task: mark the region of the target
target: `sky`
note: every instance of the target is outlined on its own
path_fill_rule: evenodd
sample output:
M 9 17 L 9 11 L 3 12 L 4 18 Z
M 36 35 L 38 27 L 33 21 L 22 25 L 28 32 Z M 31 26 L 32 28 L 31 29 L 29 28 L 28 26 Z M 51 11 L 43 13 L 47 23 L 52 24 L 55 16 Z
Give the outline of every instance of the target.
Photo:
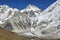
M 3 4 L 10 6 L 10 7 L 20 9 L 20 10 L 23 9 L 30 4 L 32 4 L 43 10 L 47 8 L 49 6 L 57 0 L 0 0 L 0 5 L 5 5 Z

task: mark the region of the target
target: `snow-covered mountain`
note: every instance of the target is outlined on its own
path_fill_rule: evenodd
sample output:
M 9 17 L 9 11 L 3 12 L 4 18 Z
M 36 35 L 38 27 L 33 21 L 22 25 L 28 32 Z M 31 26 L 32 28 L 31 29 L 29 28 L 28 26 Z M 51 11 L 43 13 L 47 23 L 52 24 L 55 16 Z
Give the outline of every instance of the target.
M 25 6 L 27 7 L 23 9 L 19 12 L 21 12 L 28 15 L 28 17 L 35 17 L 39 15 L 41 15 L 39 14 L 43 11 L 34 5 L 30 4 L 27 6 Z
M 48 36 L 46 37 L 51 36 L 53 38 L 57 37 L 56 38 L 60 37 L 60 1 L 56 0 L 58 1 L 55 2 L 45 10 L 43 11 L 39 17 L 38 18 L 37 16 L 38 20 L 37 24 L 40 24 L 36 27 L 35 31 L 36 29 L 36 32 L 34 32 L 38 37 L 39 35 L 45 37 Z M 44 35 L 45 35 L 46 36 L 44 36 Z
M 30 17 L 28 17 L 23 13 L 19 12 L 21 11 L 15 8 L 10 8 L 9 6 L 5 5 L 1 5 L 0 10 L 3 12 L 0 12 L 0 16 L 1 14 L 0 19 L 0 26 L 5 29 L 7 29 L 18 34 L 20 34 L 22 32 L 31 31 L 31 20 L 28 18 Z
M 31 22 L 31 26 L 36 26 L 37 21 L 38 23 L 37 17 L 40 16 L 40 15 L 42 12 L 43 11 L 34 5 L 30 4 L 27 6 L 25 6 L 27 7 L 19 11 L 22 13 L 27 16 L 30 20 Z
M 58 0 L 55 2 L 46 9 L 47 10 L 41 11 L 42 10 L 36 7 L 37 6 L 31 5 L 31 4 L 26 7 L 25 9 L 19 10 L 15 8 L 11 8 L 5 5 L 1 6 L 0 9 L 0 16 L 1 14 L 0 19 L 0 24 L 2 28 L 8 29 L 15 33 L 19 34 L 18 35 L 22 34 L 26 35 L 30 36 L 28 35 L 39 37 L 48 37 L 48 36 L 52 38 L 56 38 L 54 37 L 59 38 L 60 36 L 60 1 Z

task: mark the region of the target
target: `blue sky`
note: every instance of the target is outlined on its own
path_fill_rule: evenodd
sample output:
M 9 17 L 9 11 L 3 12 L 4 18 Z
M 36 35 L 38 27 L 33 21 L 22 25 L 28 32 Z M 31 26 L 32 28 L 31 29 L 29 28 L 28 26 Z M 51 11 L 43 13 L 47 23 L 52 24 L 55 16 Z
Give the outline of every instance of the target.
M 0 0 L 0 5 L 6 4 L 7 5 L 13 8 L 17 8 L 21 10 L 22 9 L 26 7 L 27 5 L 31 4 L 35 5 L 39 8 L 43 10 L 45 9 L 54 2 L 57 0 Z

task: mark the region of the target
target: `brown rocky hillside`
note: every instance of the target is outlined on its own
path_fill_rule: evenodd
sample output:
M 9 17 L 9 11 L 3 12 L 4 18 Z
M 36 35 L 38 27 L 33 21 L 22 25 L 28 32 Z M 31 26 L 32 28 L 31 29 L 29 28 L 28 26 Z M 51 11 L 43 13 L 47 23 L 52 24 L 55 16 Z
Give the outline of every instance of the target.
M 8 30 L 7 30 L 0 28 L 0 40 L 23 40 L 23 38 L 22 37 L 17 35 L 13 33 Z

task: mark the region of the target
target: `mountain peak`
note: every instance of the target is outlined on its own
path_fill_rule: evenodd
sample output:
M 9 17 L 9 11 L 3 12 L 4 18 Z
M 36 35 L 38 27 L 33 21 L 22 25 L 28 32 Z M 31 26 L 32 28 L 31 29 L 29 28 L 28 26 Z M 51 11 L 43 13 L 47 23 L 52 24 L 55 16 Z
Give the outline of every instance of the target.
M 26 6 L 26 8 L 29 7 L 36 7 L 36 6 L 32 4 L 28 4 L 30 5 Z
M 0 5 L 0 8 L 9 8 L 9 6 L 7 5 Z
M 20 11 L 22 12 L 27 11 L 31 11 L 32 10 L 33 11 L 42 10 L 40 9 L 34 5 L 32 4 L 28 4 L 30 5 L 26 6 L 26 8 Z

